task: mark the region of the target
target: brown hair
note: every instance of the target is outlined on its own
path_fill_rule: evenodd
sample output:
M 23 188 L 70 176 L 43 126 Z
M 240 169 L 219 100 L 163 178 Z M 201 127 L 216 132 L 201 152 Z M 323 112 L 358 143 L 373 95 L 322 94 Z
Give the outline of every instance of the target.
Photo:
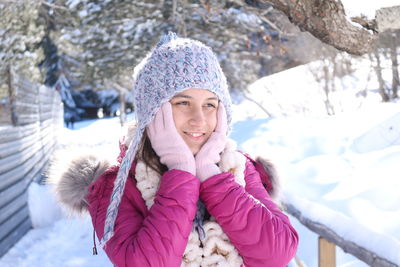
M 160 162 L 160 160 L 158 156 L 152 147 L 151 143 L 147 135 L 146 130 L 143 135 L 142 139 L 139 145 L 138 150 L 136 155 L 136 159 L 142 161 L 148 166 L 152 169 L 157 172 L 161 175 L 166 171 L 168 170 L 168 168 Z

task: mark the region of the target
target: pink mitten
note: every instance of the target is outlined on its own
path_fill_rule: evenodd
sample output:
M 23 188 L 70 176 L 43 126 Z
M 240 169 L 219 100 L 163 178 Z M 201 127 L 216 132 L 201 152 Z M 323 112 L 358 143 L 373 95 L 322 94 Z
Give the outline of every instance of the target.
M 167 102 L 165 102 L 155 116 L 152 122 L 147 126 L 147 134 L 154 150 L 160 158 L 160 162 L 167 166 L 170 169 L 177 169 L 189 172 L 195 175 L 195 162 L 193 154 L 187 145 L 177 131 L 174 123 L 171 104 Z
M 210 177 L 217 174 L 221 172 L 219 168 L 216 164 L 220 161 L 220 153 L 224 150 L 227 140 L 227 118 L 225 109 L 223 104 L 221 102 L 218 107 L 217 120 L 217 125 L 214 131 L 210 136 L 206 143 L 201 147 L 200 151 L 196 154 L 195 158 L 196 164 L 196 174 L 198 178 L 202 181 L 204 181 Z

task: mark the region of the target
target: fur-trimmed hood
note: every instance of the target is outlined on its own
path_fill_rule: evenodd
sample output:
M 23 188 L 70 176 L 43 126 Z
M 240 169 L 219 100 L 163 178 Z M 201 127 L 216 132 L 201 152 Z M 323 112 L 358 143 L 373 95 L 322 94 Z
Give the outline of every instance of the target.
M 78 155 L 74 152 L 63 153 L 59 153 L 55 155 L 46 174 L 47 178 L 46 183 L 54 185 L 54 192 L 59 202 L 70 211 L 80 213 L 87 210 L 87 205 L 85 198 L 88 193 L 89 185 L 93 183 L 100 175 L 106 171 L 111 165 L 109 161 L 101 158 L 94 154 Z
M 84 155 L 78 152 L 64 152 L 56 153 L 48 171 L 46 174 L 47 178 L 47 183 L 54 185 L 54 191 L 60 203 L 69 210 L 80 213 L 87 210 L 87 205 L 85 198 L 88 193 L 89 185 L 91 184 L 112 165 L 109 161 L 94 153 Z M 270 195 L 275 201 L 279 201 L 279 179 L 274 165 L 268 160 L 258 157 L 254 162 L 256 169 L 261 173 L 263 171 L 267 173 L 267 177 L 261 177 L 265 187 Z M 127 128 L 127 133 L 120 143 L 121 150 L 121 154 L 123 154 L 133 135 L 130 133 L 134 132 L 135 127 L 131 125 Z

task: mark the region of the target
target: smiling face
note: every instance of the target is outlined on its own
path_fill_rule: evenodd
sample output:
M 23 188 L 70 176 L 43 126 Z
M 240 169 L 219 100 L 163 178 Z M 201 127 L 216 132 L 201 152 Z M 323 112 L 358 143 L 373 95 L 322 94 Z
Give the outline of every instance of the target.
M 187 89 L 176 95 L 170 100 L 172 107 L 173 116 L 176 128 L 178 132 L 195 156 L 202 146 L 208 139 L 215 128 L 217 123 L 217 111 L 219 103 L 218 98 L 215 94 L 207 90 L 201 89 Z

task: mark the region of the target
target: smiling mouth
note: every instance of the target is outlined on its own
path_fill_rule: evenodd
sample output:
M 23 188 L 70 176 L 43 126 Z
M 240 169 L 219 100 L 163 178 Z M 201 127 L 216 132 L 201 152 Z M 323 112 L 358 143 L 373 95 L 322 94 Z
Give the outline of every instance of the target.
M 205 135 L 205 133 L 196 133 L 184 132 L 185 134 L 195 138 L 197 138 Z

